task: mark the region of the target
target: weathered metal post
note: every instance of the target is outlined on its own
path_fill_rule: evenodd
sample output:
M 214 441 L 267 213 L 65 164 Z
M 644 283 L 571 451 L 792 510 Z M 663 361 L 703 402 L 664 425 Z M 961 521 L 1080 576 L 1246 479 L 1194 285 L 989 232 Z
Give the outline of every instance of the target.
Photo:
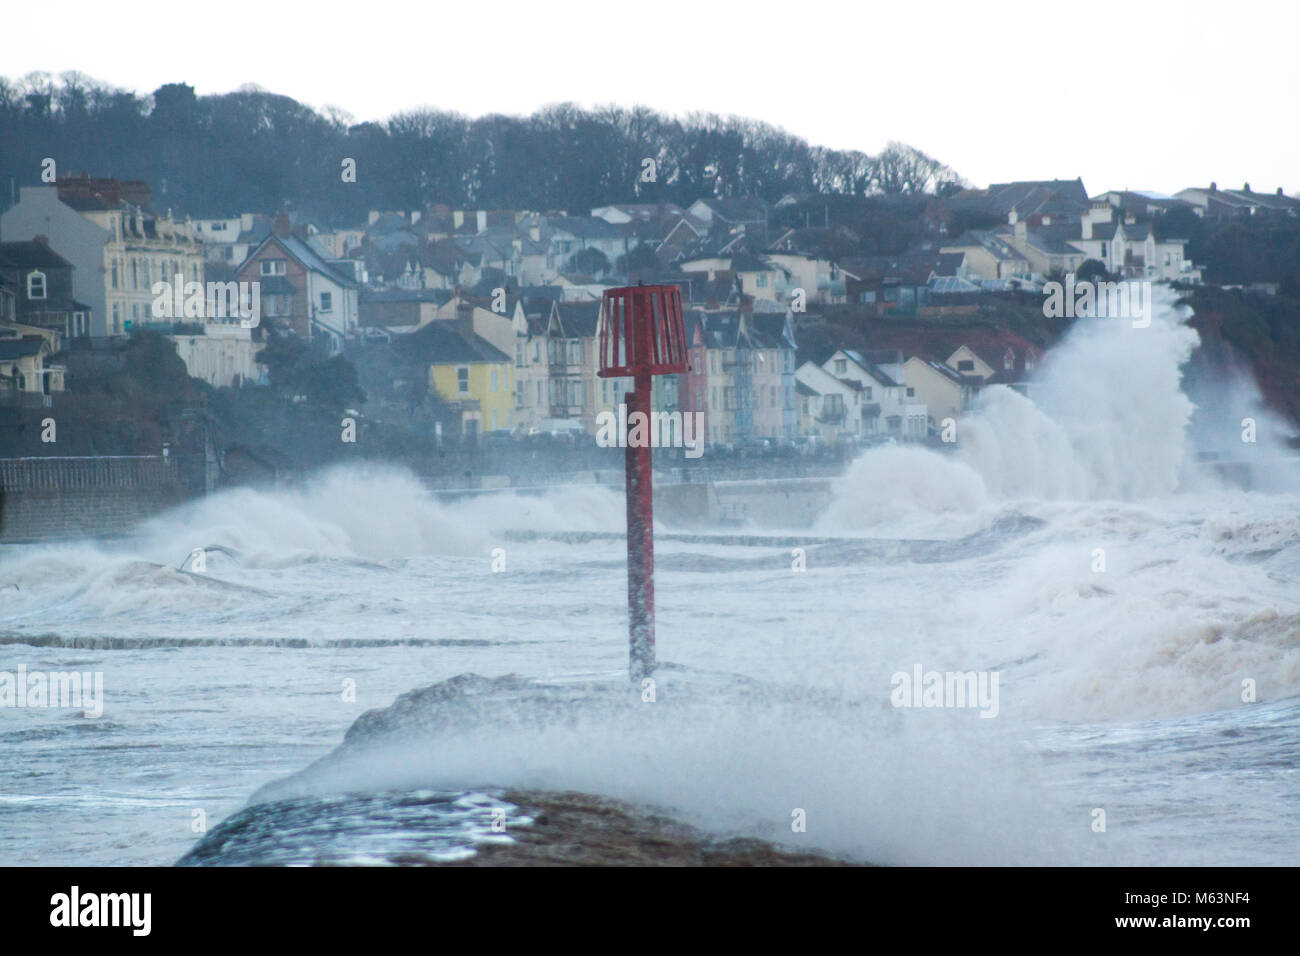
M 620 416 L 621 439 L 626 443 L 626 491 L 630 677 L 636 682 L 652 674 L 655 665 L 653 515 L 651 437 L 656 424 L 652 416 L 652 375 L 686 372 L 686 344 L 679 289 L 675 286 L 634 286 L 606 290 L 603 297 L 598 345 L 600 377 L 633 377 L 634 389 L 627 397 L 626 421 Z

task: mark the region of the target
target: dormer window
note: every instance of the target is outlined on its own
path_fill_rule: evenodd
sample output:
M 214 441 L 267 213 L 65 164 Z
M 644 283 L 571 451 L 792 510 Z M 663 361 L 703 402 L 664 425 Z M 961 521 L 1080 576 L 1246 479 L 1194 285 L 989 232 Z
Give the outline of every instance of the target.
M 35 299 L 44 300 L 47 296 L 47 292 L 46 277 L 44 273 L 39 271 L 33 271 L 27 275 L 27 295 L 28 299 Z

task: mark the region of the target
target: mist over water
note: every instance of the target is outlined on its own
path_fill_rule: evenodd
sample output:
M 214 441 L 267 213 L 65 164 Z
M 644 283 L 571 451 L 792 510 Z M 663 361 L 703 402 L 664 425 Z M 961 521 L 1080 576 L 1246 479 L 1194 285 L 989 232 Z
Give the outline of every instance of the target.
M 1247 380 L 1198 381 L 1194 404 L 1182 378 L 1198 337 L 1166 301 L 1146 329 L 1111 320 L 1080 321 L 1040 365 L 1028 396 L 990 387 L 949 453 L 899 445 L 870 450 L 853 464 L 813 533 L 862 539 L 935 539 L 922 558 L 884 549 L 808 548 L 807 571 L 793 572 L 790 549 L 660 541 L 656 599 L 661 695 L 653 706 L 626 689 L 626 584 L 623 542 L 511 541 L 506 531 L 622 531 L 622 495 L 597 486 L 558 488 L 543 495 L 487 495 L 441 504 L 412 476 L 387 468 L 331 470 L 299 489 L 226 491 L 157 518 L 125 542 L 45 545 L 0 551 L 0 668 L 75 666 L 105 671 L 105 715 L 97 725 L 59 711 L 0 712 L 0 804 L 11 822 L 0 840 L 0 861 L 171 862 L 198 839 L 187 827 L 194 806 L 207 806 L 213 823 L 238 809 L 257 788 L 295 772 L 332 749 L 357 717 L 412 689 L 467 673 L 520 676 L 551 684 L 587 677 L 610 690 L 574 702 L 559 722 L 523 719 L 539 702 L 404 745 L 382 748 L 305 785 L 308 793 L 423 789 L 472 794 L 496 787 L 575 789 L 662 808 L 715 833 L 752 835 L 865 860 L 900 863 L 1291 862 L 1300 819 L 1295 786 L 1275 767 L 1294 766 L 1300 718 L 1300 509 L 1276 421 L 1260 413 Z M 1001 700 L 996 720 L 972 711 L 891 707 L 891 675 L 924 669 L 999 672 Z M 1197 462 L 1202 451 L 1257 463 L 1270 493 L 1236 491 Z M 1239 408 L 1262 415 L 1259 443 L 1241 444 Z M 1091 809 L 1104 805 L 1114 821 L 1104 839 L 1089 831 Z M 204 574 L 182 568 L 192 549 L 212 546 Z M 790 831 L 795 808 L 808 812 L 808 833 Z M 1243 703 L 1242 681 L 1254 681 L 1259 701 Z M 355 681 L 356 701 L 341 700 L 342 681 Z M 494 548 L 504 549 L 505 571 L 492 572 Z

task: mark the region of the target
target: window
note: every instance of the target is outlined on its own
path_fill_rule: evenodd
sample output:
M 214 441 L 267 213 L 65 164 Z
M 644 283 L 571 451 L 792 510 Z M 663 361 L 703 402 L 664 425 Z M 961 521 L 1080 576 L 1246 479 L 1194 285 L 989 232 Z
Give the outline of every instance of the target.
M 959 360 L 957 364 L 957 370 L 960 372 L 974 372 L 974 364 L 973 360 Z
M 111 262 L 111 288 L 115 290 L 119 288 L 119 272 L 117 259 Z
M 544 402 L 544 383 L 539 380 L 536 384 L 537 403 L 540 407 Z
M 499 373 L 497 368 L 491 369 L 490 384 L 491 391 L 495 393 L 499 390 Z
M 328 292 L 320 292 L 320 310 L 324 312 L 332 311 L 332 294 Z
M 835 374 L 838 376 L 846 374 L 847 368 L 847 359 L 836 359 L 834 363 Z
M 524 362 L 523 354 L 524 348 L 521 343 L 516 342 L 515 347 L 515 366 L 518 368 L 523 366 Z
M 283 259 L 263 259 L 260 263 L 260 274 L 264 276 L 282 276 L 286 274 L 286 261 Z
M 112 305 L 113 321 L 113 334 L 120 334 L 122 331 L 121 304 L 116 302 Z
M 33 271 L 27 275 L 27 295 L 28 299 L 43 299 L 47 298 L 46 279 L 45 274 L 39 271 Z
M 757 278 L 756 284 L 758 288 L 766 288 L 768 283 L 768 276 L 764 273 L 760 273 Z
M 865 399 L 869 401 L 872 399 L 873 391 L 872 387 L 869 386 L 864 389 L 865 395 Z
M 910 387 L 906 389 L 907 397 L 914 397 L 915 393 L 914 388 Z
M 461 366 L 456 368 L 457 378 L 457 386 L 458 394 L 464 395 L 469 393 L 469 379 L 470 369 L 466 366 Z

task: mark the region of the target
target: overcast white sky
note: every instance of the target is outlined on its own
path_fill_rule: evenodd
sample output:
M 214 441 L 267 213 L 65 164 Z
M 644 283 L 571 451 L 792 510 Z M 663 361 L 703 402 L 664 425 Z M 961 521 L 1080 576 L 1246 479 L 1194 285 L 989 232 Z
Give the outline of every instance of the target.
M 0 73 L 14 79 L 36 69 L 56 74 L 71 69 L 146 94 L 165 82 L 188 82 L 200 95 L 233 90 L 249 81 L 317 107 L 334 104 L 363 121 L 424 105 L 467 113 L 526 113 L 553 102 L 644 104 L 673 114 L 704 110 L 763 119 L 817 144 L 875 152 L 890 140 L 902 140 L 945 162 L 978 186 L 999 180 L 1083 177 L 1090 194 L 1114 188 L 1174 190 L 1215 180 L 1222 186 L 1300 192 L 1300 4 L 1297 0 L 1020 2 L 909 2 L 633 0 L 461 3 L 369 0 L 339 4 L 240 0 L 182 6 L 174 0 L 129 0 L 128 6 L 98 3 L 16 4 L 6 9 L 8 39 Z

